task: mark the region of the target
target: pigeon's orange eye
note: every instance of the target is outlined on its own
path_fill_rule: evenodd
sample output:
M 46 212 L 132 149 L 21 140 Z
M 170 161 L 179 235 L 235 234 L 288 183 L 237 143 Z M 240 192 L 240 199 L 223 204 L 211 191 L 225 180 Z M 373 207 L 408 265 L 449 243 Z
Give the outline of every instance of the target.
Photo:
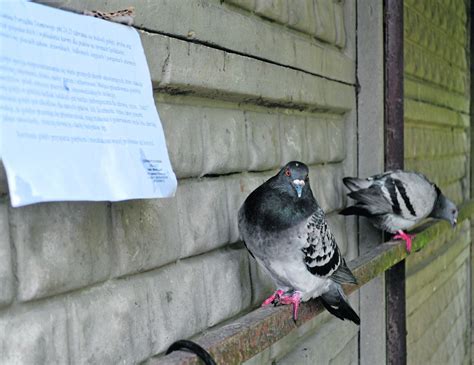
M 289 169 L 286 169 L 285 171 L 285 175 L 289 177 L 291 176 L 291 173 Z

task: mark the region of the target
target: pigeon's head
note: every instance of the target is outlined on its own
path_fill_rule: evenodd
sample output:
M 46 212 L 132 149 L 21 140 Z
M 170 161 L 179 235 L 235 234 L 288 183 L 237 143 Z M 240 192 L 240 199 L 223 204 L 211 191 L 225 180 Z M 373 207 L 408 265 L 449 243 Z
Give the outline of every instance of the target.
M 308 173 L 309 171 L 307 166 L 303 163 L 296 161 L 292 161 L 285 165 L 280 171 L 279 175 L 279 179 L 286 185 L 292 187 L 291 191 L 293 192 L 300 198 L 305 190 L 309 188 L 309 180 Z
M 455 204 L 441 193 L 440 194 L 436 202 L 435 206 L 431 215 L 435 218 L 447 220 L 451 224 L 454 229 L 457 223 L 458 214 L 458 210 Z

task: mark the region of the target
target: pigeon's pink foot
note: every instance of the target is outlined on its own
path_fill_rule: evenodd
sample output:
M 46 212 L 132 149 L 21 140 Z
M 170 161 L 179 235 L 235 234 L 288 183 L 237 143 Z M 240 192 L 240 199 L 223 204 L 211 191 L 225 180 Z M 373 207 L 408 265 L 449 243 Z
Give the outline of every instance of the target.
M 264 301 L 261 306 L 264 307 L 269 305 L 280 299 L 284 292 L 284 291 L 280 289 L 278 290 Z
M 284 295 L 280 297 L 279 302 L 280 303 L 284 305 L 289 304 L 293 304 L 293 320 L 296 321 L 298 317 L 298 311 L 301 300 L 301 296 L 300 292 L 296 291 L 293 294 L 289 295 Z
M 416 236 L 414 235 L 410 235 L 406 233 L 401 230 L 398 230 L 396 235 L 392 238 L 397 239 L 401 239 L 405 241 L 406 243 L 406 248 L 408 252 L 411 252 L 412 244 L 412 239 Z

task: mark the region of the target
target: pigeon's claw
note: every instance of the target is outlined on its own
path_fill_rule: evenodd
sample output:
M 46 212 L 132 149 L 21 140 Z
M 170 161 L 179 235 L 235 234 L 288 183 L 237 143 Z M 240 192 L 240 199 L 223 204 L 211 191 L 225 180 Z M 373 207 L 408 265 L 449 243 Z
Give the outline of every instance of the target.
M 278 290 L 273 293 L 275 294 L 273 294 L 264 301 L 261 306 L 264 307 L 276 302 L 279 301 L 280 297 L 284 294 L 284 291 L 280 289 L 278 289 Z
M 406 248 L 408 252 L 411 252 L 412 244 L 412 239 L 416 236 L 414 235 L 410 235 L 406 233 L 401 230 L 398 230 L 396 235 L 392 238 L 397 239 L 401 239 L 405 241 L 406 243 Z
M 293 320 L 297 322 L 298 315 L 298 311 L 301 300 L 301 296 L 300 292 L 296 291 L 289 295 L 284 295 L 280 297 L 279 302 L 279 303 L 284 305 L 289 304 L 293 304 Z

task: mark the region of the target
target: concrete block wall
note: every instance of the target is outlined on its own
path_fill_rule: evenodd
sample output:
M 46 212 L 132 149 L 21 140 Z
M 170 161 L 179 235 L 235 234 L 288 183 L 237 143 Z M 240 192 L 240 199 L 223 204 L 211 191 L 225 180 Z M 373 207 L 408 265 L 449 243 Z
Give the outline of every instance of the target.
M 445 194 L 458 204 L 470 198 L 469 176 L 470 172 L 469 70 L 469 37 L 467 3 L 462 0 L 450 1 L 426 1 L 404 0 L 405 44 L 405 168 L 421 171 L 438 184 Z M 451 231 L 421 252 L 410 255 L 407 261 L 407 296 L 408 364 L 434 363 L 462 364 L 470 362 L 470 230 L 468 224 Z
M 313 191 L 325 210 L 343 253 L 350 259 L 357 255 L 354 221 L 346 221 L 334 213 L 346 204 L 341 181 L 342 176 L 356 173 L 355 18 L 354 2 L 312 1 L 166 1 L 144 2 L 88 0 L 52 1 L 53 6 L 80 12 L 86 9 L 112 11 L 134 5 L 137 13 L 135 25 L 148 31 L 140 31 L 150 69 L 157 107 L 162 121 L 173 166 L 179 179 L 176 198 L 112 203 L 47 203 L 14 209 L 10 207 L 7 186 L 1 176 L 0 234 L 0 363 L 40 363 L 137 363 L 162 352 L 176 339 L 190 337 L 210 327 L 255 308 L 272 287 L 239 241 L 236 216 L 238 208 L 249 193 L 291 159 L 298 159 L 310 164 Z M 339 363 L 352 363 L 357 357 L 357 327 L 334 319 L 326 314 L 298 331 L 299 340 L 322 343 L 309 357 L 314 360 L 329 361 L 336 355 Z M 294 347 L 295 338 L 281 340 L 277 358 L 284 363 L 303 356 L 304 347 Z M 358 294 L 350 296 L 357 309 Z M 328 346 L 337 339 L 337 346 Z
M 450 364 L 461 364 L 470 363 L 470 256 L 470 226 L 467 222 L 454 232 L 448 232 L 431 244 L 429 248 L 415 255 L 408 260 L 407 273 L 408 277 L 406 289 L 407 293 L 407 323 L 408 363 L 415 364 L 441 363 Z

